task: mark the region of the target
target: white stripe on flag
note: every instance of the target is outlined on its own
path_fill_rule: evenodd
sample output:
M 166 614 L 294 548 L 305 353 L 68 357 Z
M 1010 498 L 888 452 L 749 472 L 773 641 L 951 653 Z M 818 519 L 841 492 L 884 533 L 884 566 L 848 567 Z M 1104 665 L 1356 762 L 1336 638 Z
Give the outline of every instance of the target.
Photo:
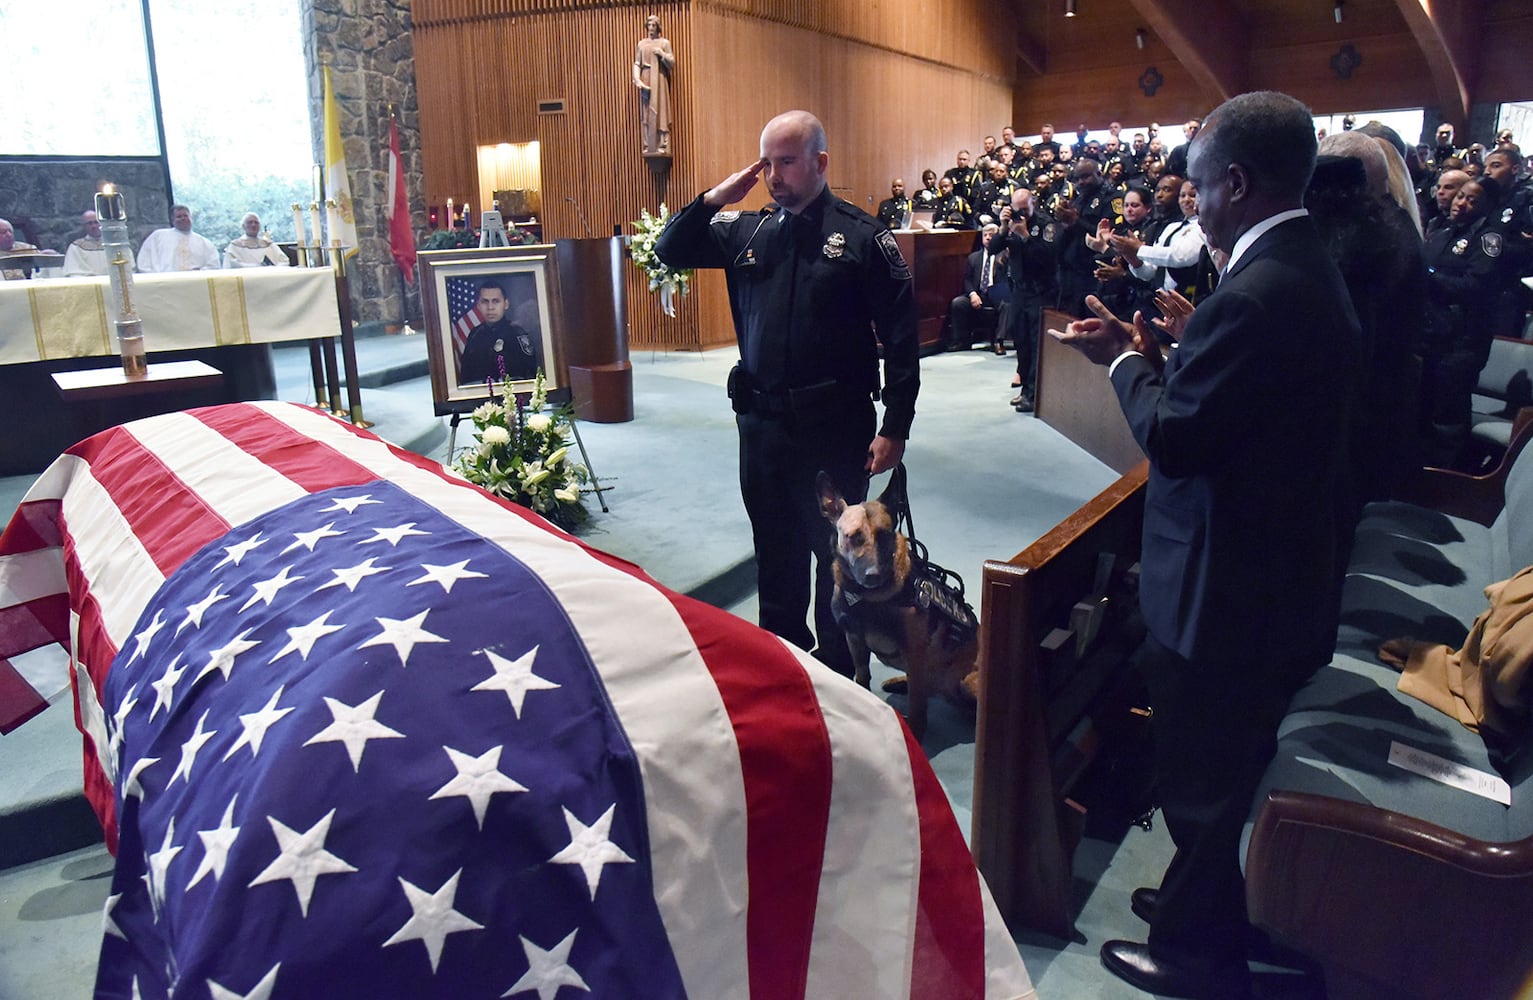
M 0 608 L 7 608 L 67 591 L 67 582 L 58 548 L 42 549 L 0 557 Z
M 904 963 L 887 962 L 867 968 L 846 958 L 871 942 L 914 941 L 920 873 L 920 822 L 912 783 L 908 749 L 899 719 L 890 707 L 867 697 L 868 693 L 795 649 L 814 687 L 830 740 L 833 760 L 832 797 L 805 996 L 905 1000 L 911 992 L 911 952 L 906 948 Z
M 76 558 L 85 581 L 85 589 L 100 605 L 102 626 L 113 647 L 120 649 L 129 640 L 140 613 L 164 581 L 160 570 L 109 495 L 83 460 L 65 455 L 54 463 L 73 465 L 68 491 L 61 508 L 63 523 L 75 544 Z
M 61 646 L 51 642 L 47 645 L 9 658 L 10 664 L 22 678 L 39 695 L 51 703 L 61 694 L 68 691 L 70 686 L 69 658 Z
M 470 530 L 499 545 L 550 584 L 601 671 L 603 682 L 637 755 L 644 780 L 652 864 L 659 908 L 688 996 L 745 1000 L 749 979 L 746 928 L 748 897 L 744 785 L 731 725 L 718 692 L 686 628 L 667 598 L 653 585 L 600 562 L 576 544 L 512 515 L 477 490 L 451 483 L 396 457 L 382 442 L 352 435 L 318 413 L 287 404 L 256 404 L 304 434 L 321 439 L 352 460 L 378 473 Z M 678 732 L 676 717 L 708 721 Z M 661 651 L 661 656 L 644 656 L 645 649 Z M 673 782 L 685 773 L 685 785 Z
M 133 423 L 126 427 L 141 444 L 157 455 L 169 471 L 185 483 L 202 503 L 233 527 L 307 495 L 307 491 L 188 413 L 174 413 Z

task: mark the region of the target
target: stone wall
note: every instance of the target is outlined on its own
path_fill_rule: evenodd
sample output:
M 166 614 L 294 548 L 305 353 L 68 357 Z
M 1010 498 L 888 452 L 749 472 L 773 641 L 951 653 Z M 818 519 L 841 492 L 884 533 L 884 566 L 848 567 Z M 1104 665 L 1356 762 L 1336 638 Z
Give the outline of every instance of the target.
M 103 183 L 112 182 L 123 192 L 132 244 L 137 247 L 150 232 L 168 225 L 169 206 L 165 168 L 160 158 L 117 158 L 104 160 L 42 157 L 0 158 L 0 217 L 12 222 L 18 239 L 44 248 L 61 251 L 83 232 L 80 225 L 81 212 L 94 208 L 94 196 Z
M 410 0 L 301 0 L 302 29 L 310 84 L 312 134 L 315 163 L 324 162 L 323 119 L 323 66 L 328 64 L 338 106 L 359 239 L 359 253 L 349 260 L 354 316 L 361 324 L 394 326 L 406 319 L 419 326 L 421 313 L 417 289 L 407 289 L 389 248 L 386 208 L 388 178 L 389 106 L 397 117 L 413 230 L 419 235 L 426 227 L 421 181 L 419 118 L 415 82 Z

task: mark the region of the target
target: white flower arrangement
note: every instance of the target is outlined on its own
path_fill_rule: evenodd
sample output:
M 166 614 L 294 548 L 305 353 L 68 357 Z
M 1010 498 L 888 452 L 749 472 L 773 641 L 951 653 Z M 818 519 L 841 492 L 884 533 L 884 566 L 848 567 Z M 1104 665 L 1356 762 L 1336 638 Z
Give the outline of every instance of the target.
M 689 291 L 693 270 L 673 270 L 655 256 L 654 247 L 670 218 L 670 213 L 666 205 L 661 203 L 658 215 L 651 215 L 647 209 L 642 210 L 640 219 L 633 223 L 635 231 L 629 245 L 631 257 L 648 278 L 648 287 L 651 292 L 660 291 L 662 300 L 662 307 L 667 316 L 675 316 L 673 295 L 686 295 Z
M 503 397 L 478 406 L 471 414 L 478 440 L 476 444 L 459 450 L 453 465 L 466 479 L 496 495 L 536 511 L 568 531 L 588 518 L 582 497 L 582 485 L 591 479 L 587 467 L 570 459 L 572 409 L 567 405 L 549 409 L 543 372 L 538 372 L 527 406 L 518 406 L 510 381 L 502 382 Z

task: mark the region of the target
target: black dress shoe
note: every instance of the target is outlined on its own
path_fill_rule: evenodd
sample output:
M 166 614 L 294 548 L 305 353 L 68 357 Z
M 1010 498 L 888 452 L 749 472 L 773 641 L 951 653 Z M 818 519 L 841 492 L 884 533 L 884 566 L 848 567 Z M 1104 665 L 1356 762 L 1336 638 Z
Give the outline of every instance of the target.
M 1024 391 L 1017 396 L 1013 401 L 1013 406 L 1016 411 L 1020 413 L 1030 413 L 1034 412 L 1034 401 L 1033 396 L 1029 393 Z
M 1147 923 L 1152 923 L 1158 903 L 1158 889 L 1153 887 L 1141 887 L 1135 889 L 1131 895 L 1131 909 L 1134 915 Z
M 1251 993 L 1250 971 L 1242 965 L 1231 965 L 1228 969 L 1208 970 L 1161 956 L 1152 955 L 1148 945 L 1114 939 L 1103 944 L 1100 953 L 1102 964 L 1110 972 L 1139 989 L 1162 996 L 1203 1000 L 1249 1000 Z

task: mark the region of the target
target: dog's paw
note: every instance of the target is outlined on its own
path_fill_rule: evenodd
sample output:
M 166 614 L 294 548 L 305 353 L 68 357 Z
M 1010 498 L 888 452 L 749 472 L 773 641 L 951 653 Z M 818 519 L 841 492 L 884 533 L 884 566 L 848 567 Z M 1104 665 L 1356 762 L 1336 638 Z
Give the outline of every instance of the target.
M 899 675 L 885 680 L 881 685 L 881 689 L 887 693 L 902 694 L 907 692 L 908 682 L 906 675 Z

